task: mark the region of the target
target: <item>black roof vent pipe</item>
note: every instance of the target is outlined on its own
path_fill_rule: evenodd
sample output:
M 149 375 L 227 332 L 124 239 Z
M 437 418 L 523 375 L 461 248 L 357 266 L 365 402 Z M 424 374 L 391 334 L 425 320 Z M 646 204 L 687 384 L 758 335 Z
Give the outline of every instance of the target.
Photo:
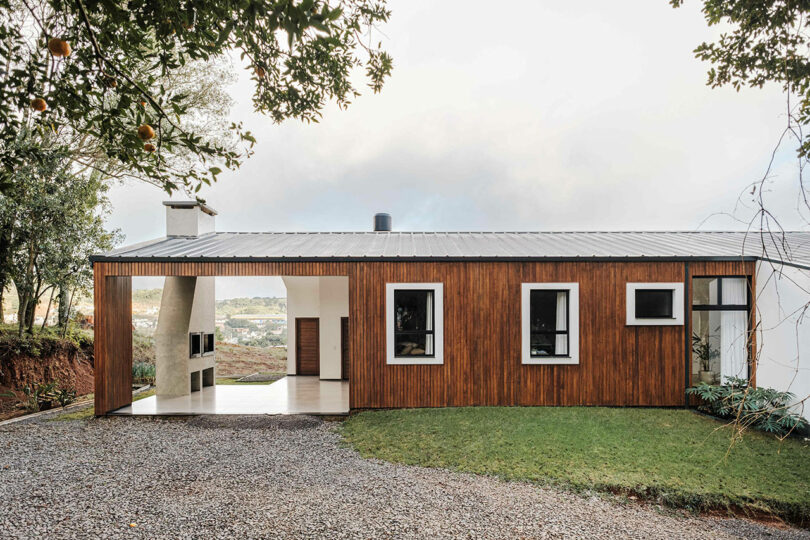
M 389 213 L 377 213 L 374 217 L 374 232 L 390 232 L 392 229 L 392 219 Z

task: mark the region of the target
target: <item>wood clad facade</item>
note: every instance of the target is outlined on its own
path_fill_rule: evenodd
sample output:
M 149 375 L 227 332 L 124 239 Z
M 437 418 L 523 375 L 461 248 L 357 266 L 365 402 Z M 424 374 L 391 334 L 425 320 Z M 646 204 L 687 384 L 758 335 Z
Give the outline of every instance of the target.
M 95 271 L 94 282 L 94 333 L 94 405 L 97 414 L 111 411 L 131 403 L 132 397 L 132 303 L 131 276 L 107 276 Z
M 748 261 L 631 262 L 619 261 L 536 262 L 501 261 L 391 262 L 377 261 L 324 261 L 320 262 L 96 262 L 96 413 L 102 414 L 125 404 L 119 394 L 131 381 L 131 305 L 130 276 L 190 275 L 207 276 L 349 276 L 350 407 L 357 408 L 464 406 L 473 405 L 569 405 L 684 406 L 689 356 L 691 276 L 754 275 L 755 263 Z M 580 356 L 579 365 L 521 365 L 521 284 L 525 282 L 579 282 Z M 444 363 L 440 365 L 386 365 L 385 283 L 440 282 L 444 284 Z M 626 282 L 684 282 L 687 316 L 685 326 L 625 326 Z M 129 325 L 128 334 L 121 325 Z

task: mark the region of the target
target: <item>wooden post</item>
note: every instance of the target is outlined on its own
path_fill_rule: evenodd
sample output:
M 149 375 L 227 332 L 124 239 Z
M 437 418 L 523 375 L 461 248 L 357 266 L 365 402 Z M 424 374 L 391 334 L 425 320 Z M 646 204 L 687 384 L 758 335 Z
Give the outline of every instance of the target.
M 94 356 L 95 389 L 94 402 L 96 416 L 104 415 L 116 409 L 132 403 L 132 276 L 107 276 L 104 263 L 95 263 L 94 268 Z

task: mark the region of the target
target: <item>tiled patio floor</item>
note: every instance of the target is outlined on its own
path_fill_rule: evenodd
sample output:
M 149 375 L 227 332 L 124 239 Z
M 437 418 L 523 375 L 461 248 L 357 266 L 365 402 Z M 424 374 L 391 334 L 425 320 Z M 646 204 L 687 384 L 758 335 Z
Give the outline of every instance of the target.
M 288 376 L 268 385 L 249 384 L 235 385 L 219 385 L 205 388 L 188 396 L 174 397 L 163 397 L 153 396 L 134 402 L 130 405 L 109 413 L 116 415 L 190 415 L 213 414 L 294 414 L 343 415 L 349 413 L 349 383 L 345 381 L 329 381 L 309 376 Z

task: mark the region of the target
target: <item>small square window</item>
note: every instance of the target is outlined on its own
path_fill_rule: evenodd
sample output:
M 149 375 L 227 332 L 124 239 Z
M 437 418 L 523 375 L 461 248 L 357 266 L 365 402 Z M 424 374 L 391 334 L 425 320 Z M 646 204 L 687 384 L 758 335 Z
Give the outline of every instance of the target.
M 664 319 L 673 317 L 673 295 L 674 291 L 671 289 L 637 289 L 635 292 L 635 315 L 637 319 Z
M 627 282 L 626 287 L 626 325 L 631 326 L 675 326 L 684 324 L 684 284 L 680 282 L 661 282 L 633 283 Z

